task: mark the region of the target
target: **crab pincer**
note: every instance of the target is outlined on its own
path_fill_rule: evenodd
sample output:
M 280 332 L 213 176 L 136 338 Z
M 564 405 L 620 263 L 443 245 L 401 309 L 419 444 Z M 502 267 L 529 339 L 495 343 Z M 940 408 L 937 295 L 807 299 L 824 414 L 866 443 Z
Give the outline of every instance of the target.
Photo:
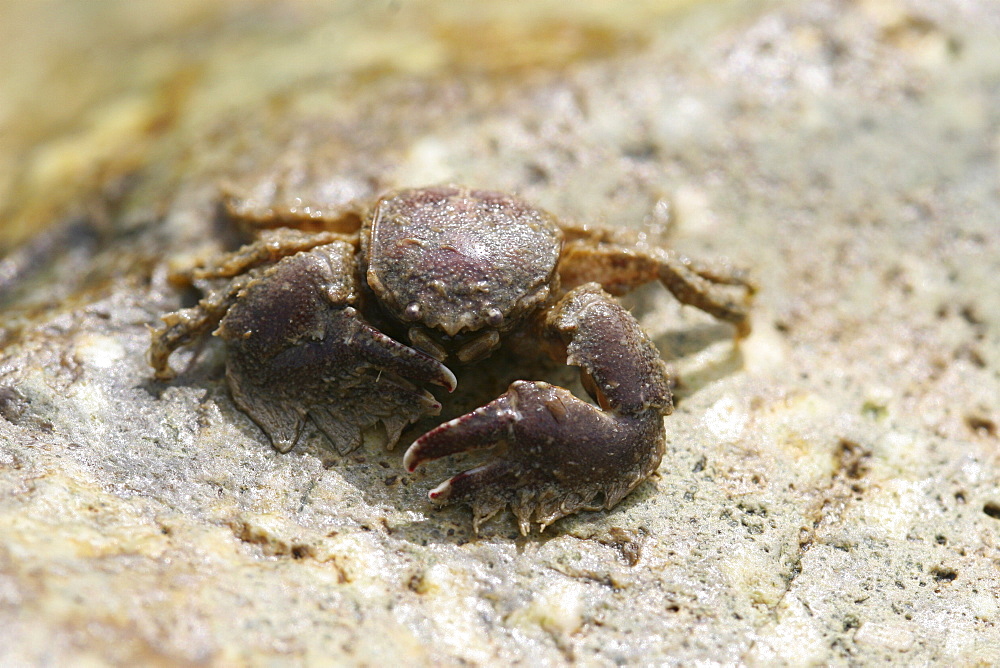
M 343 455 L 361 445 L 366 430 L 382 424 L 388 445 L 394 444 L 405 426 L 424 414 L 437 414 L 441 405 L 421 386 L 429 382 L 453 391 L 456 379 L 449 369 L 428 355 L 397 342 L 363 321 L 354 306 L 353 248 L 343 243 L 333 243 L 288 257 L 264 271 L 258 279 L 240 286 L 240 298 L 223 316 L 215 333 L 228 342 L 227 376 L 236 404 L 261 427 L 278 450 L 285 453 L 299 441 L 307 421 L 311 421 Z
M 540 323 L 546 335 L 564 346 L 567 364 L 580 366 L 585 385 L 598 405 L 586 403 L 567 390 L 541 381 L 515 381 L 503 395 L 482 407 L 433 429 L 413 443 L 405 454 L 404 464 L 410 472 L 426 461 L 461 452 L 496 446 L 493 458 L 485 464 L 453 476 L 430 492 L 432 500 L 466 502 L 473 508 L 474 529 L 509 505 L 525 535 L 535 523 L 541 530 L 558 519 L 583 509 L 610 509 L 658 467 L 666 446 L 663 416 L 671 411 L 671 398 L 665 365 L 633 316 L 593 282 L 568 292 Z

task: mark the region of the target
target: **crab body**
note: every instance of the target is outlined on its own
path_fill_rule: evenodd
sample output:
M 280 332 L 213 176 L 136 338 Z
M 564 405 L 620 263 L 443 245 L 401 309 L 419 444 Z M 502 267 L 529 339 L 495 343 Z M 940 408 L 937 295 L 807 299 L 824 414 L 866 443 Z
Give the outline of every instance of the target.
M 411 341 L 441 360 L 453 354 L 463 364 L 485 357 L 499 345 L 501 336 L 546 302 L 557 280 L 556 269 L 562 247 L 562 233 L 552 216 L 503 193 L 445 188 L 402 191 L 379 200 L 370 219 L 361 232 L 362 256 L 367 262 L 366 281 L 381 304 L 395 319 L 412 325 L 407 334 Z
M 578 367 L 593 404 L 561 388 L 541 381 L 517 380 L 497 399 L 428 431 L 405 452 L 404 465 L 411 472 L 426 461 L 478 448 L 495 448 L 487 463 L 454 476 L 429 492 L 433 500 L 466 502 L 472 507 L 475 527 L 509 506 L 524 533 L 582 509 L 611 508 L 658 467 L 665 448 L 664 416 L 672 409 L 669 377 L 658 352 L 632 315 L 611 296 L 658 279 L 682 301 L 733 323 L 741 336 L 747 332 L 746 302 L 753 290 L 741 272 L 724 265 L 700 265 L 664 249 L 627 244 L 614 231 L 573 227 L 509 194 L 449 186 L 403 190 L 384 195 L 370 208 L 349 218 L 361 221 L 357 229 L 344 231 L 343 217 L 330 221 L 331 231 L 269 230 L 246 246 L 188 274 L 205 292 L 197 306 L 163 316 L 165 326 L 153 332 L 150 361 L 160 379 L 172 377 L 168 359 L 174 350 L 211 332 L 227 342 L 227 381 L 236 404 L 259 425 L 279 451 L 287 451 L 301 439 L 305 425 L 311 421 L 342 454 L 357 448 L 371 430 L 380 430 L 389 448 L 398 441 L 407 425 L 442 408 L 427 385 L 455 389 L 456 380 L 448 365 L 469 365 L 488 356 L 514 331 L 537 338 L 556 360 Z

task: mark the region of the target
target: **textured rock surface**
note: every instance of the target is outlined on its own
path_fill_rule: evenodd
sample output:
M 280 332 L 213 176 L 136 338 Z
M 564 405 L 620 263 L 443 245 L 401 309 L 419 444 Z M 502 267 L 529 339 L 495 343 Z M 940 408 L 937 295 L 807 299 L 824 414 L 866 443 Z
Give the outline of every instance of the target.
M 8 257 L 0 342 L 0 664 L 252 662 L 491 663 L 627 662 L 993 664 L 1000 662 L 1000 291 L 1000 12 L 994 2 L 809 2 L 741 8 L 704 4 L 681 16 L 638 2 L 630 15 L 609 15 L 586 3 L 571 16 L 540 2 L 530 23 L 493 8 L 480 18 L 445 5 L 411 5 L 384 16 L 344 4 L 319 17 L 311 4 L 259 5 L 236 16 L 178 5 L 152 43 L 116 46 L 130 91 L 119 104 L 96 104 L 67 130 L 47 117 L 35 149 L 9 143 L 1 170 L 7 238 L 20 237 L 38 212 L 60 211 L 85 222 L 48 238 L 69 247 L 32 274 L 46 244 Z M 646 289 L 630 301 L 683 381 L 662 467 L 615 510 L 563 519 L 541 536 L 522 538 L 508 515 L 473 536 L 467 508 L 432 509 L 425 491 L 461 464 L 441 463 L 414 477 L 403 473 L 399 454 L 370 448 L 341 459 L 316 439 L 286 455 L 277 454 L 228 396 L 215 343 L 174 383 L 156 383 L 144 359 L 150 323 L 185 300 L 166 283 L 167 266 L 185 266 L 236 241 L 215 214 L 220 185 L 239 191 L 262 213 L 274 201 L 326 208 L 391 187 L 450 181 L 516 191 L 565 218 L 639 227 L 697 255 L 727 255 L 750 267 L 760 284 L 754 334 L 736 351 L 724 326 L 677 307 L 662 290 Z M 32 108 L 16 97 L 0 120 L 11 131 Z M 42 81 L 36 71 L 4 78 L 12 90 Z M 150 28 L 156 17 L 129 15 L 118 20 Z M 45 190 L 77 175 L 74 188 Z

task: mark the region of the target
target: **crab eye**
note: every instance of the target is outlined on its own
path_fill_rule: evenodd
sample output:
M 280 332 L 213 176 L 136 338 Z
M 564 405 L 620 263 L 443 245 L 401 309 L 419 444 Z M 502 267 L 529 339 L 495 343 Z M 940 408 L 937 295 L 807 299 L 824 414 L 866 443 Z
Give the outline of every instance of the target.
M 486 314 L 486 322 L 493 327 L 499 327 L 502 323 L 504 319 L 503 313 L 498 309 L 494 307 L 489 309 Z
M 422 315 L 422 310 L 420 306 L 417 302 L 412 302 L 408 304 L 403 313 L 403 318 L 408 321 L 412 322 L 420 319 Z

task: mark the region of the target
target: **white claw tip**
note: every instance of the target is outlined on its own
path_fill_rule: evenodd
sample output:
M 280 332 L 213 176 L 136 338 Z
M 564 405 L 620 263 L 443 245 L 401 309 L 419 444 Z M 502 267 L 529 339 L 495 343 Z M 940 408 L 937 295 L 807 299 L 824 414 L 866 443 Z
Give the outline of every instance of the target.
M 409 445 L 403 457 L 403 465 L 406 470 L 411 473 L 416 469 L 419 464 L 418 458 L 415 453 L 415 447 L 416 443 Z
M 453 373 L 447 367 L 441 366 L 444 372 L 443 376 L 446 382 L 445 386 L 448 391 L 452 392 L 456 389 L 457 385 L 457 379 Z
M 444 501 L 451 495 L 451 480 L 449 479 L 434 488 L 428 493 L 428 497 L 432 500 L 437 501 Z

